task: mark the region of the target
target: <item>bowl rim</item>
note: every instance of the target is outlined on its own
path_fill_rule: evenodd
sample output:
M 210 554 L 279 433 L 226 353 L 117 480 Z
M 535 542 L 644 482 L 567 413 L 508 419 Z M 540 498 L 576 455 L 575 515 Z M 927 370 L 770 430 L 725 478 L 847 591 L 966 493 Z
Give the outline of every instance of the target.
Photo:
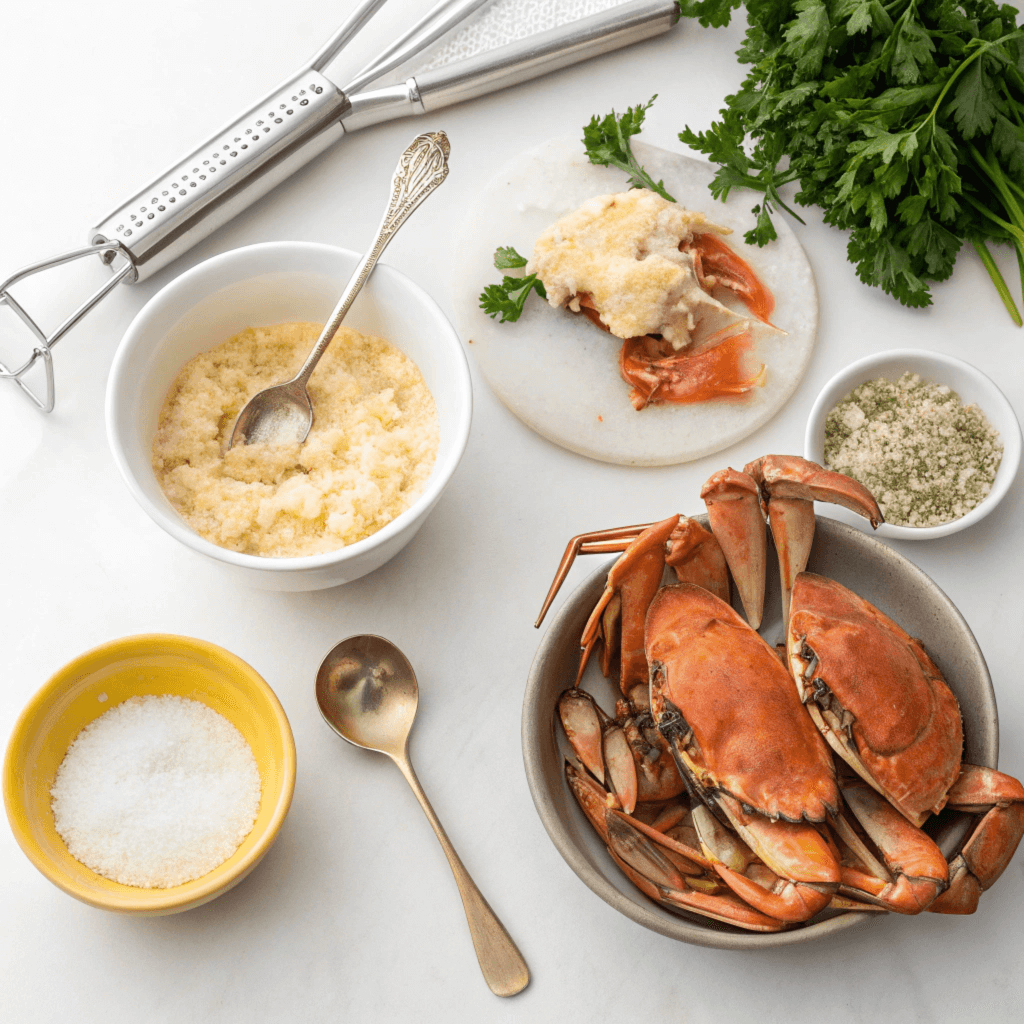
M 238 247 L 215 255 L 180 274 L 157 291 L 136 314 L 120 340 L 111 365 L 105 396 L 105 415 L 108 444 L 120 474 L 137 502 L 163 530 L 193 550 L 228 565 L 277 573 L 313 570 L 336 566 L 370 552 L 387 543 L 428 512 L 454 474 L 468 444 L 473 412 L 472 384 L 468 360 L 457 331 L 439 304 L 419 285 L 391 265 L 378 262 L 373 273 L 395 279 L 423 304 L 433 308 L 447 330 L 442 332 L 441 346 L 451 355 L 451 375 L 457 382 L 459 401 L 455 413 L 454 442 L 446 458 L 437 460 L 427 485 L 416 501 L 390 522 L 368 537 L 333 551 L 304 556 L 274 557 L 246 554 L 218 546 L 197 534 L 173 509 L 167 510 L 152 502 L 131 471 L 121 440 L 121 426 L 116 397 L 125 386 L 128 357 L 139 347 L 150 319 L 165 306 L 181 298 L 201 277 L 226 264 L 262 255 L 303 252 L 360 259 L 361 254 L 343 247 L 316 242 L 294 241 L 273 241 Z M 187 306 L 180 315 L 184 316 L 192 306 Z
M 999 387 L 988 375 L 973 365 L 957 357 L 926 349 L 901 348 L 871 354 L 855 361 L 834 374 L 821 389 L 811 408 L 805 429 L 804 456 L 811 461 L 823 463 L 824 420 L 836 403 L 855 387 L 869 379 L 868 372 L 880 364 L 895 360 L 906 360 L 910 371 L 925 374 L 912 365 L 939 367 L 967 376 L 990 396 L 983 411 L 991 422 L 989 410 L 998 407 L 1006 421 L 1016 426 L 1010 432 L 1000 431 L 1004 454 L 991 491 L 974 509 L 958 519 L 930 527 L 914 527 L 883 523 L 875 531 L 876 536 L 905 540 L 924 540 L 947 536 L 973 525 L 989 514 L 1008 492 L 1017 474 L 1021 459 L 1022 440 L 1020 423 L 1011 404 Z
M 288 718 L 274 691 L 258 672 L 240 657 L 212 642 L 179 634 L 147 633 L 127 636 L 108 641 L 84 651 L 56 670 L 32 696 L 18 716 L 7 743 L 3 766 L 3 800 L 10 827 L 19 846 L 40 873 L 64 892 L 94 907 L 124 913 L 146 915 L 173 913 L 200 905 L 230 889 L 252 871 L 276 840 L 292 802 L 296 776 L 296 753 L 294 739 Z M 142 644 L 158 649 L 172 645 L 178 654 L 184 650 L 202 654 L 233 667 L 258 690 L 269 707 L 281 735 L 284 751 L 281 788 L 270 820 L 252 847 L 227 875 L 214 875 L 218 868 L 199 878 L 176 887 L 162 898 L 155 895 L 162 890 L 140 887 L 138 892 L 146 894 L 146 904 L 135 904 L 130 897 L 105 898 L 84 890 L 55 870 L 49 858 L 39 856 L 23 822 L 11 812 L 15 806 L 27 817 L 15 776 L 16 764 L 43 704 L 57 691 L 74 682 L 84 664 L 97 656 L 106 657 L 106 664 L 112 664 Z
M 874 914 L 851 911 L 800 928 L 767 934 L 743 931 L 720 931 L 678 915 L 667 921 L 638 890 L 636 900 L 622 893 L 583 855 L 564 827 L 547 789 L 543 757 L 542 731 L 553 727 L 554 708 L 538 714 L 546 652 L 557 634 L 566 629 L 575 612 L 575 606 L 588 589 L 595 589 L 619 556 L 615 555 L 600 564 L 578 584 L 560 606 L 543 635 L 531 663 L 524 692 L 521 725 L 521 741 L 525 773 L 533 802 L 549 839 L 578 878 L 602 900 L 638 924 L 673 939 L 695 945 L 737 951 L 763 951 L 822 939 L 865 925 L 877 918 Z M 990 701 L 986 713 L 991 715 L 995 735 L 981 762 L 997 767 L 999 740 L 998 712 L 994 687 L 983 655 L 971 628 L 953 601 L 919 566 L 894 548 L 845 523 L 817 515 L 817 529 L 835 530 L 858 543 L 876 544 L 900 562 L 937 594 L 972 639 L 982 672 L 983 688 Z M 694 516 L 707 527 L 707 516 Z

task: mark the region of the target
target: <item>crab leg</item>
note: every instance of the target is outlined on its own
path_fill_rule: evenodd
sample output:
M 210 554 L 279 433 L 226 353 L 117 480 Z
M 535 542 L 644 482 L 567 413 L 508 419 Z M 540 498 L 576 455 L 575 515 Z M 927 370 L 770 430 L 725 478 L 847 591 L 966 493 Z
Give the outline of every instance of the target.
M 769 888 L 764 885 L 765 875 L 756 880 L 722 862 L 714 864 L 716 869 L 730 888 L 750 904 L 774 917 L 791 922 L 807 920 L 828 905 L 840 882 L 840 868 L 827 842 L 813 825 L 802 822 L 773 821 L 760 815 L 746 814 L 736 800 L 726 797 L 718 802 L 740 837 L 768 870 Z M 714 861 L 714 850 L 704 845 L 705 834 L 700 832 L 704 853 Z M 695 808 L 694 821 L 699 821 Z
M 769 520 L 778 555 L 782 585 L 783 621 L 788 624 L 791 593 L 797 575 L 805 569 L 812 545 L 815 527 L 814 500 L 840 505 L 869 519 L 874 528 L 884 519 L 873 496 L 863 485 L 849 477 L 829 471 L 810 461 L 794 456 L 767 455 L 747 464 L 743 470 L 754 479 L 761 491 L 763 511 Z
M 676 529 L 669 537 L 669 552 L 665 562 L 674 567 L 680 582 L 692 582 L 705 587 L 728 602 L 728 570 L 718 542 L 710 531 L 706 530 L 695 520 L 682 516 Z M 539 628 L 578 555 L 623 551 L 645 531 L 656 524 L 646 523 L 580 534 L 572 538 L 566 548 L 535 624 L 535 628 Z
M 559 715 L 567 738 L 583 764 L 591 772 L 601 785 L 607 788 L 618 804 L 631 814 L 636 807 L 639 784 L 637 766 L 632 746 L 623 728 L 600 709 L 589 693 L 575 687 L 564 692 L 559 701 Z
M 685 790 L 685 784 L 664 739 L 654 726 L 653 719 L 648 711 L 636 712 L 626 700 L 620 700 L 616 705 L 617 722 L 627 742 L 631 753 L 636 782 L 637 800 L 645 802 L 659 802 L 679 796 Z
M 579 534 L 570 540 L 563 555 L 538 617 L 535 623 L 535 628 L 539 628 L 562 584 L 567 576 L 576 557 L 581 554 L 623 551 L 643 532 L 655 524 L 649 523 Z
M 633 883 L 646 895 L 653 900 L 673 909 L 684 909 L 715 920 L 749 930 L 760 932 L 774 932 L 783 930 L 787 927 L 785 923 L 758 912 L 730 893 L 713 894 L 687 889 L 674 889 L 658 885 L 633 869 L 611 850 L 613 859 Z
M 968 914 L 975 910 L 981 893 L 995 882 L 1009 863 L 1024 833 L 1024 788 L 1018 780 L 992 769 L 965 764 L 957 781 L 950 791 L 948 806 L 985 814 L 959 853 L 950 863 L 950 887 L 928 908 L 936 912 Z
M 784 922 L 756 910 L 708 878 L 704 873 L 712 865 L 700 852 L 677 842 L 619 811 L 604 809 L 604 829 L 598 828 L 614 861 L 632 882 L 650 898 L 667 906 L 684 909 L 750 930 L 777 931 L 786 926 Z
M 658 803 L 680 796 L 685 787 L 671 754 L 649 715 L 636 713 L 625 699 L 617 704 L 617 719 L 613 720 L 604 712 L 589 693 L 574 687 L 561 694 L 558 705 L 559 715 L 566 736 L 581 762 L 600 784 L 610 791 L 624 810 L 631 815 L 639 802 Z
M 701 498 L 705 501 L 712 530 L 721 547 L 738 590 L 748 622 L 754 630 L 759 627 L 763 612 L 767 544 L 765 526 L 760 506 L 758 485 L 750 475 L 730 468 L 712 474 L 701 490 Z
M 605 610 L 617 592 L 621 599 L 620 684 L 622 692 L 636 708 L 648 707 L 648 669 L 644 646 L 644 624 L 648 607 L 661 586 L 665 563 L 665 546 L 680 517 L 676 515 L 650 527 L 632 542 L 609 572 L 605 590 L 586 624 L 582 639 L 583 654 L 578 679 L 582 674 L 598 636 L 598 629 Z
M 621 598 L 617 593 L 611 600 L 602 615 L 599 631 L 599 635 L 603 641 L 599 661 L 601 673 L 606 678 L 610 677 L 615 654 L 619 650 L 621 643 Z
M 749 929 L 761 931 L 777 931 L 785 927 L 784 923 L 756 911 L 729 893 L 718 893 L 719 886 L 705 875 L 710 864 L 701 853 L 608 806 L 607 795 L 596 782 L 577 771 L 567 761 L 566 769 L 567 780 L 583 811 L 606 844 L 612 859 L 635 885 L 652 899 L 671 907 L 691 910 L 701 915 Z

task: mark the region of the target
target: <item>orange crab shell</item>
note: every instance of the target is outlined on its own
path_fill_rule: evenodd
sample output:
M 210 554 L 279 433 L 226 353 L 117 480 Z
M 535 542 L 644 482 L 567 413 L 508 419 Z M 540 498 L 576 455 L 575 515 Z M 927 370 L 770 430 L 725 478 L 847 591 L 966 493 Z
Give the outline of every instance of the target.
M 831 754 L 799 700 L 791 678 L 773 649 L 726 603 L 694 584 L 663 587 L 651 603 L 646 622 L 646 649 L 651 668 L 651 699 L 656 721 L 662 724 L 672 717 L 672 706 L 680 712 L 702 755 L 700 785 L 712 792 L 729 794 L 746 807 L 772 820 L 821 822 L 836 811 L 839 801 Z
M 941 810 L 960 771 L 963 739 L 960 707 L 938 669 L 920 643 L 879 610 L 836 581 L 806 572 L 796 576 L 787 641 L 790 665 L 802 698 L 832 747 L 871 786 L 890 800 L 907 819 L 919 827 L 930 814 Z

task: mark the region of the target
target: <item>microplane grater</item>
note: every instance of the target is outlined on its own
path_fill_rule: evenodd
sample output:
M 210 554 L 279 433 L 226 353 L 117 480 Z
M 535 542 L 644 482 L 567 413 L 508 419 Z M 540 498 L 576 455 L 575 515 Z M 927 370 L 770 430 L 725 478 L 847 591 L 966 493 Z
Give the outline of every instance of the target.
M 0 306 L 6 305 L 25 323 L 34 338 L 31 355 L 20 365 L 9 367 L 0 362 L 0 379 L 11 379 L 43 413 L 53 410 L 55 400 L 52 349 L 116 284 L 142 281 L 177 258 L 347 134 L 383 121 L 424 114 L 514 85 L 668 31 L 679 19 L 677 0 L 440 0 L 429 12 L 369 63 L 342 89 L 327 77 L 324 70 L 387 0 L 362 0 L 346 21 L 304 67 L 101 220 L 89 234 L 89 245 L 22 268 L 0 285 Z M 60 265 L 94 254 L 112 269 L 111 277 L 53 331 L 46 334 L 10 291 L 17 282 Z M 46 388 L 41 395 L 24 378 L 34 368 L 41 368 Z M 408 76 L 385 85 L 395 73 Z

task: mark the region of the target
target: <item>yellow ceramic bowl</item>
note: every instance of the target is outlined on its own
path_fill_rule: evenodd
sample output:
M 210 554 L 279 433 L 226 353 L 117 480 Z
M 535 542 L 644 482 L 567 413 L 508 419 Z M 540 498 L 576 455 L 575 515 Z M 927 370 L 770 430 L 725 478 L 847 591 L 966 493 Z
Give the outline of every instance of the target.
M 278 834 L 291 802 L 295 777 L 295 750 L 291 729 L 283 709 L 270 687 L 248 664 L 216 645 L 187 637 L 155 634 L 122 638 L 86 652 L 61 669 L 36 693 L 17 721 L 8 744 L 3 773 L 4 803 L 16 840 L 35 866 L 59 888 L 90 905 L 123 913 L 154 915 L 176 913 L 208 902 L 241 881 L 263 857 Z M 174 695 L 198 700 L 224 716 L 239 730 L 254 752 L 261 778 L 263 799 L 253 830 L 229 859 L 203 877 L 166 890 L 126 886 L 102 877 L 72 858 L 55 828 L 49 792 L 68 747 L 82 728 L 114 706 L 135 695 Z

